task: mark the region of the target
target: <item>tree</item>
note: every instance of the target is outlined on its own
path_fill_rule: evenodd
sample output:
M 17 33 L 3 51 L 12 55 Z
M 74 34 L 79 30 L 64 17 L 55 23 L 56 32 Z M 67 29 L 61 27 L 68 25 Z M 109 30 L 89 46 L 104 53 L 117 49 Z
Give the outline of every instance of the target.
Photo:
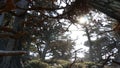
M 112 57 L 114 56 L 115 58 L 117 54 L 116 50 L 120 49 L 115 47 L 117 47 L 117 43 L 118 43 L 114 35 L 114 33 L 116 29 L 112 27 L 113 22 L 114 22 L 116 21 L 112 19 L 99 12 L 98 11 L 98 15 L 95 15 L 99 17 L 96 17 L 96 19 L 93 17 L 95 13 L 93 12 L 95 11 L 90 12 L 94 14 L 90 14 L 90 16 L 93 16 L 89 18 L 90 22 L 90 24 L 88 26 L 89 32 L 91 39 L 94 38 L 94 40 L 91 40 L 92 44 L 92 57 L 94 58 L 93 61 L 97 61 L 98 62 L 102 60 L 103 59 L 107 59 L 112 53 Z M 90 44 L 88 44 L 88 40 L 85 44 L 85 45 L 90 46 Z M 100 16 L 99 15 L 99 14 L 103 16 L 102 17 Z M 105 64 L 108 62 L 109 62 L 108 60 Z M 110 61 L 111 56 L 109 59 Z M 98 18 L 100 19 L 97 19 Z
M 41 25 L 43 26 L 38 26 L 40 27 L 36 28 L 41 30 L 37 30 L 35 33 L 34 31 L 35 35 L 34 33 L 35 37 L 34 36 L 35 40 L 36 41 L 31 42 L 35 44 L 36 47 L 37 45 L 37 48 L 36 48 L 41 59 L 44 60 L 45 60 L 46 55 L 48 52 L 50 47 L 50 43 L 53 41 L 57 40 L 59 35 L 63 34 L 65 29 L 63 28 L 62 24 L 58 24 L 57 21 L 48 20 L 50 21 L 48 22 L 46 22 Z
M 63 21 L 61 22 L 62 19 L 67 20 L 67 22 L 72 23 L 76 22 L 76 17 L 87 13 L 92 9 L 91 6 L 98 9 L 99 10 L 116 19 L 119 21 L 120 16 L 119 15 L 119 11 L 117 6 L 119 6 L 119 2 L 118 0 L 114 0 L 114 2 L 112 2 L 113 0 L 108 1 L 104 0 L 101 1 L 101 2 L 97 0 L 74 0 L 60 0 L 58 3 L 58 0 L 19 0 L 0 0 L 0 21 L 0 42 L 0 49 L 4 51 L 16 51 L 26 50 L 28 54 L 29 50 L 30 44 L 34 42 L 35 38 L 36 39 L 36 42 L 39 35 L 37 34 L 41 34 L 39 39 L 40 41 L 42 38 L 42 41 L 40 42 L 45 43 L 43 44 L 47 46 L 44 49 L 43 56 L 42 54 L 43 60 L 47 51 L 48 45 L 50 42 L 50 40 L 48 40 L 52 37 L 53 39 L 53 35 L 48 35 L 49 31 L 49 22 L 52 24 L 54 24 L 50 22 L 58 21 L 56 22 L 59 26 L 61 23 L 65 23 L 65 21 Z M 7 57 L 2 57 L 0 61 L 1 61 L 0 66 L 3 68 L 22 68 L 21 60 L 21 56 L 5 56 Z M 61 14 L 59 11 L 60 9 L 62 12 Z M 59 30 L 57 30 L 57 33 L 59 33 Z M 64 2 L 65 6 L 62 5 Z M 106 11 L 106 8 L 110 8 L 108 9 Z M 58 28 L 62 28 L 62 26 L 61 26 Z M 7 18 L 7 16 L 11 16 Z M 42 37 L 44 37 L 44 41 Z M 47 24 L 47 25 L 45 24 L 46 22 Z M 103 6 L 106 5 L 105 7 Z M 25 46 L 22 45 L 27 45 Z M 38 37 L 36 38 L 34 37 Z M 115 12 L 117 13 L 114 13 Z M 61 29 L 60 30 L 61 32 Z M 64 33 L 64 30 L 63 31 Z
M 71 40 L 69 39 L 66 39 L 62 40 L 56 40 L 50 43 L 50 49 L 51 47 L 50 51 L 53 55 L 53 59 L 58 59 L 69 60 L 72 56 L 72 52 L 71 52 L 75 43 Z
M 15 24 L 11 25 L 13 24 L 9 25 L 11 24 L 5 25 L 7 23 L 3 23 L 4 18 L 3 18 L 5 13 L 2 13 L 1 22 L 1 33 L 0 31 L 1 37 L 0 42 L 1 46 L 0 44 L 0 49 L 4 51 L 9 51 L 7 50 L 12 51 L 17 51 L 15 50 L 19 51 L 22 50 L 22 44 L 21 46 L 22 40 L 23 32 L 21 32 L 22 28 L 20 25 L 21 22 L 25 19 L 25 15 L 23 15 L 19 17 L 15 17 L 13 23 Z M 13 67 L 17 68 L 21 68 L 22 67 L 20 61 L 21 63 L 21 58 L 18 54 L 18 56 L 9 56 L 1 57 L 0 60 L 1 58 L 0 63 L 1 61 L 0 66 L 3 68 L 15 68 Z M 22 0 L 18 2 L 17 5 L 17 6 L 26 7 L 28 2 L 24 0 Z M 16 9 L 15 12 L 19 14 L 26 11 L 22 10 Z M 10 6 L 11 5 L 7 4 L 11 2 L 7 2 L 8 0 L 6 2 L 7 3 L 6 7 L 9 5 L 11 8 L 5 11 L 5 12 L 11 10 L 12 9 L 12 5 Z M 2 8 L 1 13 L 3 10 Z M 12 22 L 7 22 L 10 23 Z M 6 9 L 8 8 L 4 8 Z M 12 0 L 9 0 L 10 1 Z M 7 27 L 4 27 L 5 26 Z

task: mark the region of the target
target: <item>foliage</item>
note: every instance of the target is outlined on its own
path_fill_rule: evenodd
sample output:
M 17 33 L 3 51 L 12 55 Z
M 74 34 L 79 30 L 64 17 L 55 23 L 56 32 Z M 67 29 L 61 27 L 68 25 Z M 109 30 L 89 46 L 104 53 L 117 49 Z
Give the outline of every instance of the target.
M 96 64 L 93 62 L 85 62 L 85 65 L 89 68 L 90 68 Z
M 46 63 L 43 62 L 39 60 L 30 60 L 32 61 L 27 61 L 29 62 L 25 64 L 25 68 L 50 68 L 50 66 Z
M 53 63 L 60 64 L 69 64 L 71 62 L 67 60 L 54 59 L 51 59 L 44 61 L 49 64 L 55 64 Z
M 74 68 L 83 68 L 83 65 L 85 64 L 80 63 L 76 63 L 71 67 Z
M 95 63 L 93 62 L 85 62 L 85 64 L 90 65 L 95 65 Z
M 89 41 L 85 42 L 85 45 L 89 47 L 91 47 L 88 54 L 86 52 L 87 56 L 86 54 L 87 59 L 89 56 L 89 61 L 91 56 L 92 59 L 92 61 L 97 62 L 101 61 L 103 58 L 103 56 L 110 55 L 108 54 L 113 53 L 113 49 L 115 48 L 116 44 L 115 39 L 113 34 L 115 34 L 111 31 L 113 31 L 112 27 L 112 23 L 116 20 L 114 20 L 108 17 L 104 14 L 96 10 L 95 11 L 91 11 L 90 13 L 94 13 L 87 16 L 91 18 L 87 18 L 89 19 L 89 24 L 85 26 L 88 28 L 89 38 L 90 36 L 91 46 Z M 97 14 L 96 19 L 92 16 L 96 15 L 96 11 L 98 15 Z M 97 18 L 98 16 L 99 20 L 97 20 Z M 91 52 L 91 55 L 90 54 Z
M 56 40 L 50 43 L 50 49 L 51 47 L 50 52 L 53 53 L 53 59 L 60 59 L 69 60 L 72 55 L 70 54 L 72 54 L 71 51 L 73 49 L 74 43 L 72 40 L 68 39 L 63 39 L 65 40 Z
M 58 64 L 69 64 L 70 62 L 71 61 L 61 60 L 56 60 Z
M 43 60 L 45 60 L 46 55 L 52 53 L 53 57 L 61 59 L 61 57 L 63 57 L 62 59 L 67 59 L 71 57 L 71 51 L 73 46 L 71 45 L 74 43 L 69 40 L 67 41 L 59 40 L 59 36 L 64 34 L 65 31 L 67 31 L 70 25 L 75 23 L 76 21 L 77 16 L 82 15 L 88 13 L 93 16 L 89 17 L 91 18 L 95 16 L 88 12 L 91 10 L 91 6 L 92 6 L 103 12 L 104 12 L 110 16 L 119 20 L 119 11 L 117 7 L 118 6 L 120 5 L 114 3 L 118 2 L 119 4 L 119 1 L 118 0 L 114 0 L 116 2 L 111 2 L 112 0 L 109 2 L 107 0 L 107 5 L 105 0 L 101 0 L 99 3 L 99 0 L 0 0 L 0 44 L 0 50 L 8 51 L 9 50 L 14 51 L 18 50 L 17 51 L 25 50 L 28 54 L 31 50 L 34 53 L 38 53 L 40 58 Z M 22 68 L 21 59 L 21 57 L 19 56 L 12 56 L 11 58 L 7 57 L 5 57 L 1 58 L 0 63 L 1 61 L 0 67 L 5 68 Z M 103 22 L 106 21 L 106 18 L 102 20 L 95 20 L 91 19 L 93 23 L 95 23 L 93 27 L 92 25 L 94 24 L 88 26 L 88 29 L 92 29 L 93 30 L 88 30 L 89 33 L 91 33 L 90 36 L 95 36 L 94 33 L 98 34 L 100 32 L 102 33 L 103 31 L 98 29 L 100 28 L 107 27 L 103 25 Z M 112 35 L 108 36 L 107 32 L 104 36 L 105 37 L 106 36 L 109 37 L 114 35 Z M 107 51 L 111 51 L 113 49 L 111 46 L 110 49 Z M 56 47 L 56 43 L 58 43 L 61 45 L 57 46 Z M 105 8 L 107 7 L 111 7 L 111 9 L 107 9 Z M 92 46 L 94 47 L 93 51 L 96 47 L 96 46 Z M 65 45 L 63 45 L 59 43 L 63 43 Z M 32 64 L 35 62 L 29 62 Z M 39 62 L 36 62 L 36 64 L 39 64 Z M 106 30 L 108 30 L 109 29 L 103 28 Z M 117 11 L 114 13 L 112 12 Z M 115 6 L 112 5 L 116 4 L 115 5 Z M 102 24 L 102 25 L 100 24 L 101 22 Z M 97 43 L 96 43 L 94 44 L 99 44 Z M 68 24 L 65 23 L 67 22 Z M 118 50 L 120 49 L 119 47 Z M 58 50 L 59 52 L 56 51 Z

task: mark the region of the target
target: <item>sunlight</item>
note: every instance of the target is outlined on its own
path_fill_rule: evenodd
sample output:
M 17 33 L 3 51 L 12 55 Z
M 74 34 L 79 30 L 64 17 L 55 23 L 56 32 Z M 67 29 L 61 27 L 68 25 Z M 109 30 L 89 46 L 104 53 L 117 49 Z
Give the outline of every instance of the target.
M 88 18 L 85 16 L 81 16 L 77 18 L 78 23 L 83 25 L 84 24 L 88 24 Z
M 82 29 L 78 24 L 77 28 L 75 25 L 71 25 L 69 28 L 70 32 L 70 36 L 74 41 L 75 39 L 75 43 L 76 43 L 74 47 L 76 51 L 77 50 L 81 48 L 83 49 L 81 50 L 85 50 L 82 52 L 77 53 L 77 57 L 82 58 L 83 58 L 85 54 L 83 53 L 86 52 L 87 52 L 89 48 L 84 45 L 84 42 L 88 40 L 87 39 L 86 36 L 82 36 L 86 33 L 84 31 L 80 31 L 78 28 Z

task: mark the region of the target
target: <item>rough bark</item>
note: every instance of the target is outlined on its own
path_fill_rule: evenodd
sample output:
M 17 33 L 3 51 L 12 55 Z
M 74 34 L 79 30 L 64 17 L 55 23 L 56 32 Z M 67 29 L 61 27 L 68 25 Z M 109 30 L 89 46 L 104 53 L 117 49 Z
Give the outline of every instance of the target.
M 2 14 L 0 14 L 0 24 L 1 26 L 4 18 L 4 13 Z
M 0 50 L 7 51 L 13 51 L 17 50 L 18 51 L 22 50 L 22 48 L 21 39 L 14 39 L 10 38 L 6 38 L 4 39 L 0 39 Z M 21 60 L 21 56 L 19 55 L 15 55 L 17 56 L 8 56 L 0 57 L 0 67 L 3 68 L 22 68 Z M 21 31 L 22 29 L 20 25 L 20 24 L 25 18 L 25 13 L 23 16 L 19 17 L 15 17 L 15 19 L 13 25 L 13 30 L 15 30 L 17 32 Z M 27 5 L 27 1 L 25 0 L 20 0 L 19 3 L 18 1 L 16 5 L 22 7 L 28 6 Z M 15 11 L 18 15 L 19 14 L 26 11 L 22 10 L 16 9 Z M 12 53 L 10 54 L 14 54 L 16 53 Z M 4 54 L 7 55 L 9 54 Z

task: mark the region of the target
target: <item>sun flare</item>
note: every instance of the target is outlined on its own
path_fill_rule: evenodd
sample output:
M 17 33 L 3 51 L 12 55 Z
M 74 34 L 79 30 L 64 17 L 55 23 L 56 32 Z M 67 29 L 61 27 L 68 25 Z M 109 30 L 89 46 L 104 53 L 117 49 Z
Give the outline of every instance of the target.
M 77 20 L 79 24 L 87 24 L 88 22 L 88 20 L 86 16 L 80 16 L 82 17 L 78 17 Z

